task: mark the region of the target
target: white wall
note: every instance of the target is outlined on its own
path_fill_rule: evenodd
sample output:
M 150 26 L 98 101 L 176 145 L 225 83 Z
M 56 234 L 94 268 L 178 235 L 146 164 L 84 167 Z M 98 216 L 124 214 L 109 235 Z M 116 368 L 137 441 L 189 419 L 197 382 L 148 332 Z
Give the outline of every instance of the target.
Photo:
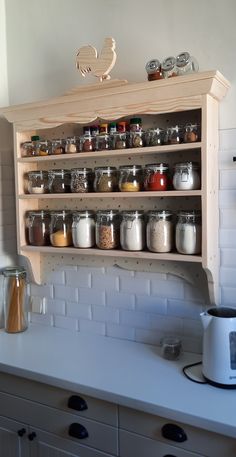
M 161 58 L 187 49 L 198 59 L 201 70 L 218 69 L 230 80 L 232 87 L 220 107 L 220 176 L 221 180 L 220 201 L 221 228 L 220 235 L 221 261 L 221 286 L 222 304 L 236 305 L 236 242 L 236 171 L 232 163 L 232 156 L 236 154 L 236 90 L 235 77 L 236 73 L 235 56 L 236 30 L 235 26 L 236 4 L 234 0 L 219 1 L 215 0 L 147 0 L 141 3 L 136 0 L 123 1 L 113 0 L 39 0 L 6 0 L 7 50 L 7 65 L 10 104 L 17 104 L 58 95 L 77 85 L 86 83 L 78 73 L 74 66 L 76 51 L 81 45 L 92 44 L 100 50 L 105 36 L 111 35 L 116 39 L 118 58 L 111 77 L 124 78 L 133 81 L 146 80 L 145 63 L 152 58 Z M 65 266 L 62 270 L 52 273 L 47 285 L 41 287 L 32 285 L 31 291 L 36 301 L 46 304 L 47 315 L 32 314 L 31 319 L 39 324 L 60 326 L 73 330 L 96 332 L 110 336 L 157 344 L 164 333 L 175 333 L 183 338 L 186 350 L 201 351 L 201 332 L 199 314 L 206 304 L 197 289 L 172 276 L 128 272 L 115 269 L 87 271 L 86 267 L 70 268 Z M 90 76 L 88 82 L 94 81 Z

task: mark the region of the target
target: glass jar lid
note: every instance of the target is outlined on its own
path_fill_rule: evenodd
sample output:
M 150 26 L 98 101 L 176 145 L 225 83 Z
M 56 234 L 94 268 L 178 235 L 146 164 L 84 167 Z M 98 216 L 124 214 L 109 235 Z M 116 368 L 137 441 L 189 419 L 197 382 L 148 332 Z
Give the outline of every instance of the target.
M 99 210 L 98 212 L 97 210 L 96 216 L 99 217 L 106 217 L 112 219 L 114 217 L 120 216 L 119 215 L 119 211 L 117 210 Z
M 50 215 L 50 211 L 44 210 L 31 210 L 33 211 L 28 211 L 28 212 L 27 216 L 30 217 L 39 217 L 43 219 L 43 218 L 51 216 Z
M 155 72 L 160 71 L 161 67 L 160 61 L 158 59 L 154 59 L 149 61 L 148 61 L 145 67 L 146 70 L 148 74 L 157 73 Z
M 142 218 L 144 215 L 144 211 L 140 210 L 131 210 L 127 211 L 122 211 L 121 214 L 123 218 L 129 217 L 132 218 Z
M 146 130 L 147 135 L 149 133 L 155 134 L 153 133 L 157 134 L 161 134 L 159 133 L 163 132 L 163 129 L 159 128 L 159 127 L 155 128 L 151 128 Z
M 95 216 L 95 212 L 91 210 L 84 210 L 82 211 L 73 211 L 72 216 L 74 217 L 72 218 L 77 218 L 77 217 L 81 218 L 85 218 L 94 217 Z
M 51 216 L 63 217 L 64 218 L 68 216 L 71 216 L 72 213 L 71 210 L 53 210 L 50 212 Z
M 123 165 L 125 166 L 120 166 L 119 169 L 121 171 L 140 171 L 142 170 L 142 166 L 140 165 Z
M 189 63 L 190 61 L 190 56 L 189 52 L 183 52 L 179 54 L 176 58 L 176 63 L 178 67 L 183 67 Z
M 9 267 L 5 267 L 2 272 L 5 277 L 17 277 L 19 276 L 26 277 L 26 269 L 24 267 L 20 266 L 13 266 Z
M 153 171 L 167 171 L 169 169 L 169 165 L 166 163 L 158 163 L 156 164 L 147 164 L 146 163 L 145 168 Z
M 188 123 L 185 125 L 185 130 L 186 132 L 190 132 L 196 129 L 197 129 L 198 125 L 197 123 L 194 124 Z
M 197 210 L 182 210 L 177 213 L 178 218 L 186 218 L 186 220 L 193 221 L 197 218 L 197 219 L 201 219 L 201 211 Z
M 54 170 L 49 170 L 48 173 L 49 175 L 53 175 L 63 177 L 65 175 L 70 175 L 70 173 L 71 173 L 69 169 L 52 169 Z
M 108 166 L 106 167 L 95 167 L 94 171 L 96 172 L 94 173 L 108 173 L 117 171 L 116 167 L 112 167 Z
M 176 58 L 172 56 L 170 56 L 163 60 L 162 64 L 161 67 L 162 65 L 162 70 L 166 71 L 170 71 L 171 70 L 175 67 L 176 63 Z
M 52 143 L 55 144 L 63 144 L 65 140 L 58 138 L 60 139 L 52 139 Z
M 173 213 L 171 211 L 167 210 L 152 210 L 148 211 L 148 217 L 151 218 L 167 219 L 172 217 L 173 215 Z
M 85 168 L 75 168 L 71 169 L 71 174 L 84 175 L 88 173 L 92 173 L 92 168 L 88 168 L 84 167 Z
M 196 162 L 179 162 L 181 163 L 176 163 L 174 166 L 175 169 L 177 170 L 186 169 L 190 170 L 194 169 L 196 170 L 200 168 L 199 164 Z
M 79 137 L 74 136 L 72 137 L 67 137 L 66 142 L 67 144 L 70 143 L 68 144 L 73 143 L 73 144 L 76 143 L 79 139 Z
M 28 174 L 28 178 L 40 177 L 41 178 L 46 177 L 48 176 L 48 172 L 43 170 L 34 170 L 36 171 L 31 171 L 26 174 Z

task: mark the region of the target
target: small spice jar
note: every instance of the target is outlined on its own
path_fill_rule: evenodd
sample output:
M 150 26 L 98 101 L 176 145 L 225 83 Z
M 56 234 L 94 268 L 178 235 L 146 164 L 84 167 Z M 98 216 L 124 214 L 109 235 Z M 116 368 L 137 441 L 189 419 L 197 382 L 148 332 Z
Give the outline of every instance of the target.
M 155 59 L 148 61 L 145 67 L 148 77 L 148 81 L 163 79 L 163 76 L 161 68 L 161 64 L 158 59 Z
M 119 247 L 120 241 L 120 219 L 119 212 L 114 210 L 106 210 L 102 211 L 98 211 L 96 217 L 95 232 L 96 246 L 101 249 L 114 249 Z
M 109 135 L 106 133 L 100 133 L 94 137 L 94 149 L 97 151 L 101 151 L 110 149 L 110 144 Z
M 145 136 L 145 146 L 158 146 L 163 144 L 164 140 L 164 134 L 163 130 L 159 128 L 154 128 L 156 129 L 148 129 L 145 133 L 144 138 Z
M 189 123 L 190 124 L 186 124 L 184 130 L 184 138 L 183 136 L 184 143 L 190 143 L 198 141 L 199 137 L 198 130 L 198 126 L 197 124 L 193 124 Z
M 49 170 L 48 172 L 49 186 L 49 192 L 52 193 L 65 193 L 70 192 L 70 187 L 71 175 L 70 170 L 60 169 L 57 169 L 53 170 Z
M 130 251 L 139 251 L 144 249 L 145 245 L 145 226 L 144 211 L 122 211 L 122 218 L 120 228 L 120 242 L 122 249 Z
M 130 121 L 129 132 L 127 135 L 127 143 L 128 147 L 132 148 L 141 147 L 143 146 L 143 140 L 142 123 L 142 119 L 140 118 L 131 118 Z
M 93 211 L 89 211 L 79 211 L 73 212 L 72 216 L 73 220 L 72 225 L 72 238 L 74 247 L 81 248 L 92 248 L 95 244 L 95 215 Z
M 189 52 L 181 52 L 176 58 L 176 63 L 178 71 L 178 75 L 184 75 L 190 73 L 197 72 L 199 68 L 198 62 L 196 60 L 193 56 L 190 56 Z
M 127 147 L 126 140 L 127 140 L 126 133 L 120 133 L 118 132 L 110 136 L 110 145 L 111 149 L 124 149 Z
M 28 232 L 29 244 L 35 246 L 45 246 L 50 245 L 50 212 L 42 210 L 35 211 L 29 211 L 28 216 L 27 214 L 28 220 Z
M 99 133 L 103 134 L 107 134 L 108 132 L 108 123 L 101 123 L 99 126 Z
M 75 136 L 73 137 L 68 137 L 65 142 L 65 153 L 67 154 L 71 154 L 80 152 L 80 149 L 79 138 Z
M 177 214 L 178 219 L 177 219 L 175 239 L 176 248 L 179 253 L 188 255 L 195 254 L 201 254 L 201 213 L 198 211 L 182 211 Z
M 128 165 L 124 166 L 120 166 L 119 169 L 119 190 L 122 192 L 134 192 L 141 191 L 143 186 L 143 175 L 142 168 L 140 165 L 136 165 L 130 166 L 131 165 Z
M 182 142 L 181 131 L 180 127 L 177 125 L 174 127 L 170 127 L 168 131 L 168 144 L 178 144 Z
M 161 67 L 164 78 L 168 78 L 173 77 L 178 75 L 178 69 L 176 63 L 176 58 L 172 56 L 170 56 L 163 60 Z
M 28 325 L 27 320 L 27 305 L 28 305 L 26 272 L 24 268 L 20 266 L 18 267 L 8 267 L 3 270 L 3 275 L 4 279 L 3 284 L 4 312 L 5 327 L 5 331 L 9 333 L 17 333 L 22 332 L 26 330 Z
M 169 168 L 168 164 L 164 163 L 159 163 L 155 164 L 149 164 L 145 165 L 144 172 L 144 189 L 147 191 L 166 191 L 168 188 L 168 180 L 169 182 L 168 175 Z
M 47 156 L 51 154 L 51 142 L 48 140 L 39 140 L 38 147 L 38 155 L 41 156 Z
M 48 171 L 38 170 L 36 171 L 31 171 L 26 174 L 27 180 L 27 189 L 29 194 L 41 194 L 48 193 Z
M 162 253 L 169 252 L 173 249 L 174 241 L 174 233 L 173 216 L 171 212 L 166 210 L 159 211 L 148 211 L 148 220 L 146 229 L 147 243 L 147 247 L 149 251 L 154 252 L 158 252 Z
M 53 155 L 57 155 L 64 154 L 65 152 L 65 141 L 62 139 L 53 139 L 52 142 L 52 153 Z
M 75 168 L 71 170 L 71 179 L 70 188 L 72 193 L 84 193 L 91 192 L 93 189 L 93 173 L 91 168 Z
M 161 354 L 164 359 L 170 360 L 175 361 L 173 360 L 178 360 L 182 353 L 182 344 L 180 339 L 176 337 L 168 336 L 162 338 L 160 342 L 161 350 Z
M 39 154 L 39 145 L 40 137 L 37 135 L 33 135 L 32 137 L 31 135 L 32 149 L 32 154 L 30 155 L 34 156 L 38 156 Z
M 200 189 L 200 176 L 199 167 L 198 163 L 194 162 L 186 162 L 182 163 L 176 163 L 174 169 L 173 182 L 173 186 L 175 190 L 195 190 Z
M 32 141 L 29 141 L 21 143 L 21 156 L 24 157 L 30 157 L 34 155 L 34 150 Z
M 93 138 L 91 134 L 86 134 L 80 137 L 80 150 L 83 152 L 90 152 L 94 150 L 95 149 L 94 146 Z
M 113 192 L 118 190 L 118 186 L 117 169 L 114 167 L 96 167 L 94 171 L 95 172 L 95 176 L 93 185 L 95 193 L 96 192 Z
M 50 241 L 52 246 L 57 247 L 67 247 L 72 245 L 72 217 L 70 211 L 62 210 L 56 211 L 51 211 L 50 235 Z

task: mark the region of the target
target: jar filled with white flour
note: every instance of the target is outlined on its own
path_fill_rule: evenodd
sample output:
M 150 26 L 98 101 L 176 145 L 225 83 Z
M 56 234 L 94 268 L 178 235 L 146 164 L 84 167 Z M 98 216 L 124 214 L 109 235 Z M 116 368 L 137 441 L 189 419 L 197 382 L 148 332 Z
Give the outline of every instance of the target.
M 198 163 L 194 162 L 185 162 L 181 163 L 176 163 L 174 169 L 173 182 L 173 186 L 175 190 L 195 190 L 200 189 L 200 178 L 199 167 Z
M 172 214 L 170 211 L 163 210 L 159 211 L 148 211 L 148 219 L 146 231 L 147 239 L 147 249 L 153 252 L 158 252 L 162 253 L 169 252 L 173 249 L 174 239 L 173 220 Z
M 122 249 L 130 251 L 139 251 L 144 249 L 145 245 L 145 226 L 144 211 L 139 211 L 133 210 L 135 211 L 122 211 L 122 219 L 120 229 L 120 242 Z
M 73 212 L 72 234 L 72 238 L 74 247 L 81 248 L 92 248 L 95 244 L 95 215 L 93 211 L 89 211 L 79 211 Z
M 201 254 L 201 215 L 200 211 L 182 211 L 178 213 L 178 218 L 176 226 L 176 248 L 179 253 L 184 254 Z

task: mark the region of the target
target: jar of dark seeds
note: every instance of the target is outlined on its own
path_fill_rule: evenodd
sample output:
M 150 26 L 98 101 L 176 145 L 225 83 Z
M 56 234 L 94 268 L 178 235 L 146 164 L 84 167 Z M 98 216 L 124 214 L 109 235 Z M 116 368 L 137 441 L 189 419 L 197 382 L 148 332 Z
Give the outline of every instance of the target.
M 70 170 L 60 169 L 56 169 L 54 170 L 50 170 L 48 171 L 49 185 L 49 192 L 52 193 L 65 193 L 70 192 L 70 185 L 71 175 Z
M 91 168 L 75 168 L 71 170 L 71 192 L 74 193 L 84 193 L 91 192 L 93 189 L 93 173 Z

